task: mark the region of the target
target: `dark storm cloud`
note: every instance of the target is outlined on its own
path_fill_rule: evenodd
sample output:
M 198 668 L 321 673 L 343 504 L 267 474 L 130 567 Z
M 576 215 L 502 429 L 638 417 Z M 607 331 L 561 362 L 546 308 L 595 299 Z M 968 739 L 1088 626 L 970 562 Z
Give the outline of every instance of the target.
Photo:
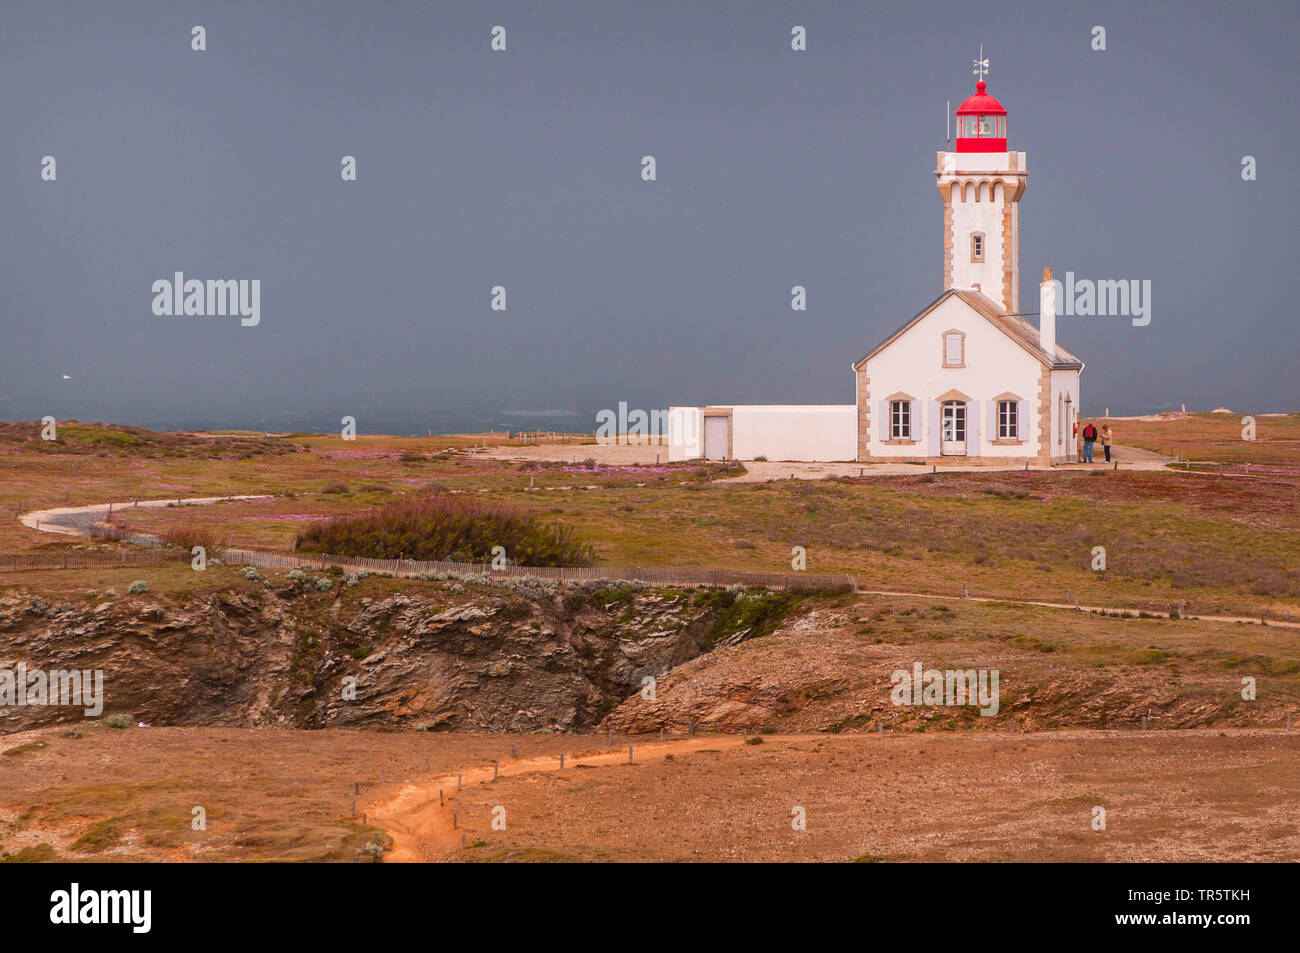
M 1028 152 L 1030 184 L 1022 204 L 1022 300 L 1030 301 L 1044 265 L 1089 277 L 1151 280 L 1154 306 L 1147 328 L 1116 318 L 1061 318 L 1059 341 L 1085 360 L 1084 407 L 1228 406 L 1243 412 L 1296 408 L 1296 317 L 1291 290 L 1299 196 L 1294 186 L 1297 10 L 1294 4 L 754 3 L 8 3 L 0 48 L 5 148 L 1 155 L 0 419 L 52 414 L 157 423 L 229 422 L 367 413 L 399 430 L 427 426 L 449 409 L 570 410 L 709 402 L 852 402 L 851 363 L 937 294 L 942 276 L 942 207 L 931 170 L 944 143 L 945 105 L 971 92 L 970 64 L 981 42 L 991 62 L 990 89 L 1008 107 L 1011 148 Z M 151 286 L 179 271 L 192 278 L 260 280 L 260 323 L 244 328 L 236 317 L 155 316 Z M 790 287 L 808 287 L 808 312 L 789 310 Z M 790 52 L 790 28 L 807 27 L 808 52 Z M 490 29 L 507 27 L 508 52 L 490 52 Z M 1259 181 L 1241 181 L 1241 156 L 1257 157 Z M 508 311 L 489 310 L 490 288 L 507 287 Z M 340 181 L 342 156 L 357 156 L 358 181 Z M 655 155 L 659 180 L 642 182 L 640 158 Z M 189 49 L 193 24 L 207 28 L 207 52 Z M 57 182 L 40 181 L 42 156 L 57 158 Z M 1090 29 L 1106 26 L 1108 51 L 1090 50 Z

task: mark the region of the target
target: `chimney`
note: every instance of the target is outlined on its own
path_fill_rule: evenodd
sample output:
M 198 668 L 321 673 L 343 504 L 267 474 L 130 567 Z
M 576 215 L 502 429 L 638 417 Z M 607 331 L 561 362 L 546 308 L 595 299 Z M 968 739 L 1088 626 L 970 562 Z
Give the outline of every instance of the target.
M 1043 279 L 1040 289 L 1040 345 L 1047 354 L 1054 359 L 1056 354 L 1056 284 L 1052 278 L 1052 271 L 1050 267 L 1044 269 Z

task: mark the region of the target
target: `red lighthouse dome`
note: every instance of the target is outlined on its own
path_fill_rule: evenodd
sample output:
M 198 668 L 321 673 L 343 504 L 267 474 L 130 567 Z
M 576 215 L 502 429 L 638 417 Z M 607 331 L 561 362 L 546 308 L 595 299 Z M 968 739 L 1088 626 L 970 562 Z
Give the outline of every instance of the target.
M 960 153 L 973 152 L 984 153 L 1007 152 L 1007 114 L 1005 108 L 994 98 L 986 93 L 986 83 L 981 79 L 976 85 L 976 93 L 963 102 L 955 112 L 957 123 L 956 151 Z

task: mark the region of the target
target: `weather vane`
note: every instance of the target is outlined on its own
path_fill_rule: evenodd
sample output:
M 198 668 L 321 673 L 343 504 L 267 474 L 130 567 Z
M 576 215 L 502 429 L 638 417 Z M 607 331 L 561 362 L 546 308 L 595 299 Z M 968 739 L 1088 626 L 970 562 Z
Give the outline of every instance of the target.
M 974 61 L 973 75 L 976 75 L 979 80 L 983 81 L 985 75 L 989 70 L 989 60 L 983 56 L 982 44 L 981 43 L 979 58 Z

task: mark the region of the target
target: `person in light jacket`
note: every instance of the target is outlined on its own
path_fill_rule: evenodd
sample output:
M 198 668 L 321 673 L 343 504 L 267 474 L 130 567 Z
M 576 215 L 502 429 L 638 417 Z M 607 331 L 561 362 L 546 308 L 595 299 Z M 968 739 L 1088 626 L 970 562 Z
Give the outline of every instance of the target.
M 1111 462 L 1111 450 L 1113 435 L 1109 424 L 1104 424 L 1100 434 L 1106 462 Z

